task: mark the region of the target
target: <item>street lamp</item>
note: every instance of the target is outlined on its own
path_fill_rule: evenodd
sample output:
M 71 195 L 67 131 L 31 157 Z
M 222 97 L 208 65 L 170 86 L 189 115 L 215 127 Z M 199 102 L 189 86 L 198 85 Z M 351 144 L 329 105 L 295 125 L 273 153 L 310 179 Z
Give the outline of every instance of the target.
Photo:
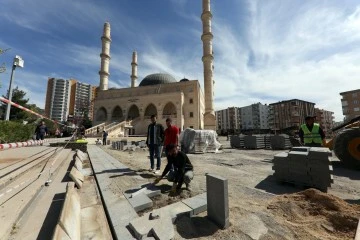
M 8 100 L 11 101 L 12 99 L 12 89 L 13 75 L 16 68 L 17 67 L 21 67 L 21 69 L 24 65 L 24 61 L 20 56 L 16 55 L 14 59 L 12 69 L 10 81 L 9 88 L 8 96 Z M 9 120 L 11 104 L 9 103 L 8 103 L 6 112 L 6 116 L 5 120 L 7 121 Z

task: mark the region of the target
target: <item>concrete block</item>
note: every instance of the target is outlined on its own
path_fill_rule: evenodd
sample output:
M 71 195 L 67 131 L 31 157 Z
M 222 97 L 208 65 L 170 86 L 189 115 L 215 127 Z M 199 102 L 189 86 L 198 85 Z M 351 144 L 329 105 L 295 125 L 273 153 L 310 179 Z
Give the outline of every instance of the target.
M 77 157 L 74 164 L 74 165 L 78 171 L 82 172 L 83 168 L 82 167 L 82 161 L 80 161 Z
M 354 240 L 360 240 L 360 218 L 359 220 L 356 232 Z
M 307 152 L 309 152 L 310 148 L 311 147 L 307 147 L 303 146 L 304 147 L 292 147 L 291 150 L 292 151 Z
M 71 240 L 69 236 L 67 234 L 59 224 L 57 224 L 53 235 L 52 240 Z
M 77 193 L 75 188 L 71 185 L 72 184 L 68 185 L 65 199 L 62 210 L 60 215 L 59 224 L 70 238 L 71 239 L 80 239 L 81 231 L 80 227 L 81 229 L 80 201 L 78 193 Z
M 155 215 L 160 215 L 167 214 L 169 215 L 173 223 L 174 223 L 177 217 L 184 214 L 184 215 L 189 214 L 190 210 L 191 211 L 193 210 L 185 204 L 181 202 L 177 202 L 177 203 L 172 204 L 159 209 L 152 210 Z
M 322 147 L 311 147 L 309 151 L 309 155 L 311 158 L 317 156 L 332 156 L 332 151 L 330 151 L 330 149 Z
M 140 194 L 139 194 L 134 197 L 128 199 L 129 202 L 136 212 L 138 212 L 148 208 L 151 208 L 153 205 L 153 203 L 151 199 L 146 195 L 142 193 Z
M 78 188 L 81 188 L 84 181 L 84 177 L 83 174 L 74 167 L 73 166 L 72 170 L 71 170 L 69 175 L 70 177 L 75 183 Z
M 191 217 L 207 210 L 207 194 L 206 192 L 204 193 L 181 201 L 193 210 L 189 212 L 190 217 Z
M 229 227 L 229 211 L 228 188 L 228 180 L 222 177 L 210 174 L 206 174 L 207 198 L 207 207 L 208 217 L 213 221 L 220 227 L 224 229 Z
M 174 238 L 175 234 L 174 227 L 171 218 L 168 216 L 162 216 L 157 220 L 161 221 L 157 224 L 155 224 L 151 230 L 151 235 L 152 235 L 158 240 L 169 240 Z

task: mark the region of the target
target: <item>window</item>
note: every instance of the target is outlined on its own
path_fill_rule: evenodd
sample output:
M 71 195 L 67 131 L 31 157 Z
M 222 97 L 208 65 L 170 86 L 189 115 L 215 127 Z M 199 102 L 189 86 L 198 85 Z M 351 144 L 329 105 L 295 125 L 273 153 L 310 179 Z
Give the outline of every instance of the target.
M 190 98 L 189 103 L 192 104 L 193 104 L 193 100 L 194 99 Z
M 356 112 L 360 111 L 360 108 L 359 107 L 355 107 L 357 108 L 354 108 L 354 112 Z
M 348 102 L 346 101 L 342 101 L 342 105 L 343 107 L 348 106 Z
M 358 100 L 354 100 L 353 102 L 355 105 L 359 104 L 359 101 Z
M 190 116 L 192 119 L 193 116 L 193 112 L 190 112 Z
M 352 96 L 352 97 L 356 98 L 354 97 L 357 97 L 357 93 L 353 93 Z

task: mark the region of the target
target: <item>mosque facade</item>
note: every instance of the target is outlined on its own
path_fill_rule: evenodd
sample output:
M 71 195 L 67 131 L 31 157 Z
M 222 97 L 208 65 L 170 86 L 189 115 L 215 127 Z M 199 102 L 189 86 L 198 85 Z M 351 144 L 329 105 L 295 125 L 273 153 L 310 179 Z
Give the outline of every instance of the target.
M 113 89 L 108 89 L 108 85 L 110 57 L 110 46 L 111 42 L 110 29 L 110 25 L 107 21 L 104 25 L 102 40 L 101 67 L 99 72 L 100 78 L 100 83 L 94 103 L 94 111 L 93 126 L 105 122 L 109 123 L 114 122 L 131 121 L 132 128 L 129 134 L 138 135 L 146 134 L 151 115 L 157 115 L 158 122 L 164 125 L 166 118 L 171 118 L 174 124 L 182 130 L 186 128 L 203 129 L 210 129 L 215 130 L 215 116 L 213 98 L 214 97 L 213 88 L 214 83 L 213 76 L 213 61 L 211 23 L 210 0 L 203 0 L 203 12 L 201 16 L 203 24 L 203 33 L 201 37 L 203 44 L 203 55 L 202 59 L 204 68 L 204 94 L 198 80 L 194 80 L 182 79 L 178 81 L 170 74 L 162 73 L 155 73 L 147 76 L 137 85 L 137 53 L 133 51 L 131 66 L 131 83 L 129 88 Z

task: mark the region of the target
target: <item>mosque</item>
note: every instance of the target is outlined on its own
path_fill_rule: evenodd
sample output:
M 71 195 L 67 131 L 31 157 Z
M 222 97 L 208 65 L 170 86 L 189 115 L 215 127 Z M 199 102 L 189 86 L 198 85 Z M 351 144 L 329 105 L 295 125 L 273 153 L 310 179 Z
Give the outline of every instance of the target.
M 182 130 L 186 128 L 203 129 L 208 129 L 215 130 L 216 126 L 215 122 L 213 81 L 213 60 L 211 22 L 212 14 L 210 10 L 210 0 L 203 0 L 202 5 L 203 11 L 201 17 L 203 28 L 203 33 L 201 37 L 203 44 L 203 57 L 202 57 L 204 72 L 204 94 L 198 80 L 182 79 L 178 81 L 171 75 L 163 73 L 156 73 L 146 76 L 137 87 L 137 53 L 133 51 L 131 66 L 132 66 L 131 77 L 131 87 L 118 89 L 108 89 L 111 38 L 110 33 L 110 25 L 107 21 L 104 25 L 102 40 L 101 67 L 99 72 L 100 78 L 100 84 L 94 102 L 94 111 L 93 126 L 104 123 L 131 121 L 132 128 L 129 134 L 138 135 L 146 134 L 151 115 L 157 115 L 157 121 L 165 126 L 165 121 L 168 117 L 172 118 L 174 124 Z

